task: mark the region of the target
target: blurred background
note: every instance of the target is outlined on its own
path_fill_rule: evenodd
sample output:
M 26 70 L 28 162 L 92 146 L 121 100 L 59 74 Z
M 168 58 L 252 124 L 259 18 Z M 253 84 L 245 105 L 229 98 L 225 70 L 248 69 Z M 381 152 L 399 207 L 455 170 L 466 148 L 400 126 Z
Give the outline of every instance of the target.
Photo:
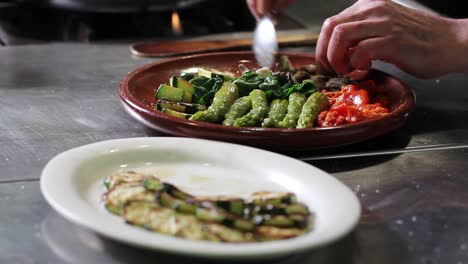
M 139 40 L 155 40 L 182 37 L 195 37 L 212 34 L 235 32 L 247 32 L 253 29 L 255 21 L 248 11 L 244 0 L 227 1 L 205 0 L 0 0 L 0 45 L 21 45 L 45 42 L 101 42 Z M 352 4 L 354 0 L 298 0 L 288 8 L 279 25 L 279 29 L 296 29 L 307 28 L 318 31 L 324 19 L 337 13 Z M 399 0 L 404 4 L 418 8 L 429 7 L 444 15 L 455 17 L 463 17 L 467 12 L 452 0 L 425 0 L 422 4 L 411 0 Z

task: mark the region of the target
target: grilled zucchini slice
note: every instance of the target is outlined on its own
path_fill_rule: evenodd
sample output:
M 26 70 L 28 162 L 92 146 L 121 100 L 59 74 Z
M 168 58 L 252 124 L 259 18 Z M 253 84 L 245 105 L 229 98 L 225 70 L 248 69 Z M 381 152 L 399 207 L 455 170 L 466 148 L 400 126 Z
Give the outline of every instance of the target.
M 226 196 L 204 197 L 196 197 L 171 184 L 163 182 L 154 177 L 130 171 L 108 176 L 105 180 L 107 191 L 103 196 L 105 207 L 114 214 L 121 215 L 128 223 L 163 234 L 178 236 L 188 239 L 233 242 L 242 242 L 284 239 L 301 235 L 310 229 L 310 222 L 313 216 L 309 211 L 306 205 L 297 202 L 295 194 L 284 192 L 255 192 L 249 200 Z
M 104 181 L 105 187 L 108 189 L 112 188 L 115 185 L 119 183 L 136 183 L 141 182 L 146 178 L 155 178 L 152 176 L 146 175 L 134 172 L 135 171 L 126 171 L 124 172 L 120 172 L 106 177 Z
M 293 215 L 289 216 L 281 215 L 274 216 L 268 215 L 258 215 L 253 219 L 255 219 L 255 223 L 258 225 L 274 226 L 279 227 L 293 227 L 304 228 L 308 226 L 308 218 L 307 216 L 297 215 Z
M 105 203 L 105 207 L 111 212 L 118 215 L 122 214 L 122 207 L 126 202 L 131 201 L 154 201 L 154 192 L 148 190 L 141 185 L 141 183 L 136 183 L 120 183 L 115 185 L 111 188 L 104 194 L 103 199 Z
M 164 183 L 164 191 L 173 196 L 184 201 L 187 201 L 194 198 L 195 197 L 183 191 L 179 188 L 173 185 L 168 183 Z
M 192 215 L 180 214 L 169 208 L 153 206 L 153 203 L 133 201 L 125 205 L 123 218 L 129 223 L 153 231 L 164 234 L 182 237 L 187 239 L 196 240 L 200 240 L 205 239 L 205 235 L 202 224 Z
M 270 205 L 290 204 L 297 203 L 297 198 L 293 193 L 287 192 L 279 192 L 259 191 L 261 192 L 256 192 L 251 195 L 250 197 L 250 201 L 253 205 L 257 205 L 262 206 Z
M 149 190 L 154 191 L 160 191 L 164 189 L 164 183 L 159 180 L 159 179 L 152 177 L 146 177 L 145 179 L 144 177 L 143 183 L 142 181 L 144 187 Z
M 243 231 L 253 231 L 256 227 L 254 223 L 250 220 L 237 217 L 228 213 L 221 209 L 213 208 L 209 208 L 211 209 L 198 207 L 196 209 L 195 216 L 201 221 L 218 223 L 230 228 L 232 228 Z
M 164 100 L 159 100 L 157 104 L 157 110 L 163 111 L 161 110 L 165 108 L 179 112 L 180 112 L 192 114 L 197 112 L 198 111 L 202 111 L 207 109 L 208 108 L 204 105 L 200 104 L 196 104 L 179 102 L 172 102 Z
M 295 215 L 297 214 L 306 216 L 310 214 L 309 210 L 307 206 L 301 203 L 293 203 L 295 204 L 284 205 L 286 204 L 274 205 L 270 204 L 266 206 L 255 206 L 253 209 L 253 213 L 256 214 L 280 215 Z
M 221 76 L 222 77 L 224 81 L 230 81 L 234 79 L 235 79 L 235 75 L 233 73 L 226 71 L 219 71 L 214 69 L 208 68 L 198 68 L 198 76 L 203 76 L 209 78 L 213 78 L 217 76 Z
M 212 197 L 196 197 L 196 199 L 195 203 L 199 204 L 203 207 L 218 207 L 223 209 L 228 212 L 238 216 L 242 216 L 244 215 L 245 203 L 243 199 L 226 196 L 214 196 Z
M 209 240 L 216 240 L 212 238 L 214 237 L 217 238 L 221 241 L 226 242 L 237 243 L 246 242 L 250 242 L 254 241 L 254 237 L 252 233 L 239 231 L 222 225 L 214 223 L 209 223 L 211 224 L 205 224 L 204 227 L 206 231 L 206 232 L 211 235 L 207 235 L 205 236 L 212 239 Z
M 190 103 L 192 100 L 192 94 L 183 89 L 170 86 L 165 84 L 161 84 L 157 90 L 155 98 L 161 100 L 165 100 L 175 102 L 183 102 Z
M 264 241 L 279 240 L 291 238 L 295 237 L 300 236 L 306 233 L 306 229 L 294 228 L 282 228 L 271 226 L 261 226 L 257 228 L 256 233 L 257 239 Z
M 198 208 L 194 205 L 188 203 L 179 199 L 177 199 L 173 197 L 167 193 L 163 192 L 159 192 L 156 194 L 158 202 L 163 206 L 171 208 L 177 211 L 177 212 L 189 214 L 195 214 L 196 208 Z
M 188 92 L 193 95 L 194 93 L 195 95 L 195 89 L 191 83 L 190 83 L 186 80 L 180 77 L 174 76 L 173 75 L 170 79 L 170 86 L 182 89 Z
M 160 111 L 168 115 L 179 118 L 186 119 L 188 119 L 193 115 L 185 113 L 176 111 L 166 108 L 161 108 L 161 110 Z

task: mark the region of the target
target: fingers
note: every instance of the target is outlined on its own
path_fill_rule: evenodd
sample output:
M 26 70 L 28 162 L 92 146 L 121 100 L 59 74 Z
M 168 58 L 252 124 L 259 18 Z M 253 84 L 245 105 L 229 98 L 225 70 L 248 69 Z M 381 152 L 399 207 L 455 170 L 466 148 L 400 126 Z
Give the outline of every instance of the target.
M 316 54 L 317 64 L 319 72 L 326 73 L 330 73 L 334 72 L 332 65 L 328 62 L 327 56 L 329 44 L 330 39 L 336 26 L 349 21 L 356 20 L 361 20 L 353 15 L 352 15 L 354 11 L 356 4 L 346 9 L 338 15 L 326 19 L 322 26 L 319 36 L 316 47 Z
M 264 16 L 267 15 L 271 16 L 274 20 L 278 20 L 282 12 L 287 6 L 293 2 L 295 1 L 293 0 L 247 0 L 247 4 L 252 14 L 258 19 L 259 19 Z
M 389 1 L 379 0 L 359 0 L 353 5 L 337 15 L 329 18 L 323 24 L 316 47 L 316 57 L 319 70 L 324 73 L 336 72 L 339 74 L 345 74 L 351 70 L 346 60 L 346 51 L 355 43 L 363 39 L 374 37 L 384 34 L 388 27 L 380 28 L 383 24 L 375 25 L 371 22 L 367 24 L 354 23 L 355 22 L 366 21 L 374 21 L 379 20 L 385 12 L 389 5 Z M 359 32 L 353 33 L 354 29 Z M 345 25 L 352 22 L 353 24 Z
M 394 55 L 399 53 L 394 49 L 395 45 L 393 45 L 391 37 L 379 37 L 375 38 L 366 39 L 358 43 L 352 50 L 350 57 L 350 63 L 352 68 L 356 69 L 365 70 L 369 69 L 373 60 L 380 60 L 398 64 L 397 57 Z
M 257 10 L 257 1 L 255 0 L 247 0 L 247 4 L 249 9 L 252 14 L 257 20 L 260 19 L 261 15 L 260 14 Z
M 274 6 L 275 6 L 276 0 L 258 0 L 257 3 L 257 12 L 262 16 L 269 14 Z
M 332 35 L 330 38 L 327 51 L 327 60 L 333 67 L 334 71 L 340 75 L 344 75 L 353 69 L 350 64 L 348 58 L 348 50 L 362 40 L 376 37 L 385 36 L 391 30 L 386 20 L 364 20 L 362 21 L 358 21 L 341 24 L 336 26 L 333 30 Z
M 347 77 L 354 81 L 358 81 L 365 80 L 368 76 L 369 75 L 369 71 L 367 70 L 354 70 L 346 74 Z

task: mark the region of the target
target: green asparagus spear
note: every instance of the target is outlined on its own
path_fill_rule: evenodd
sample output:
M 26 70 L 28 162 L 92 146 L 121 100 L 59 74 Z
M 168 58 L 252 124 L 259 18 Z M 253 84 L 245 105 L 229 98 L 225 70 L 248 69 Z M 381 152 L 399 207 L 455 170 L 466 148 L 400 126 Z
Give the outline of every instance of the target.
M 232 126 L 237 118 L 239 118 L 243 116 L 249 112 L 251 110 L 252 106 L 252 102 L 249 96 L 243 96 L 245 97 L 238 98 L 234 103 L 226 114 L 225 116 L 225 120 L 223 122 L 224 125 Z
M 318 92 L 311 94 L 303 106 L 302 111 L 299 117 L 297 128 L 301 128 L 312 127 L 317 116 L 328 107 L 328 98 L 325 94 Z
M 250 92 L 249 96 L 252 102 L 252 108 L 249 113 L 239 118 L 234 122 L 234 126 L 247 127 L 252 127 L 257 125 L 261 123 L 263 119 L 268 112 L 269 108 L 267 99 L 264 91 L 256 89 Z
M 262 127 L 277 127 L 279 121 L 283 120 L 283 119 L 287 111 L 288 104 L 288 100 L 286 99 L 275 99 L 271 102 L 270 109 L 267 119 L 266 117 L 262 123 Z
M 214 123 L 221 122 L 226 114 L 233 103 L 238 97 L 239 92 L 237 86 L 233 85 L 234 84 L 228 82 L 224 82 L 222 86 L 215 95 L 212 103 L 207 110 L 199 111 L 192 115 L 190 120 L 199 121 L 210 122 Z
M 306 100 L 306 96 L 300 93 L 292 93 L 289 97 L 289 102 L 287 110 L 287 114 L 285 116 L 283 120 L 278 123 L 278 127 L 285 128 L 295 128 L 304 104 Z

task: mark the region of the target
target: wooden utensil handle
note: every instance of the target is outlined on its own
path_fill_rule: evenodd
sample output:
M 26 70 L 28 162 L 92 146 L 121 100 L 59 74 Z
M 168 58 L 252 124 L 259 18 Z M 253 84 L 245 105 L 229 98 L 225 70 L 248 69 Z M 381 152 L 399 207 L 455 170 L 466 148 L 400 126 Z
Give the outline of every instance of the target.
M 252 38 L 239 38 L 241 39 L 217 40 L 188 40 L 147 43 L 141 43 L 133 44 L 130 49 L 133 55 L 147 57 L 165 57 L 178 55 L 199 53 L 235 49 L 241 49 L 250 48 L 252 45 Z M 282 35 L 278 37 L 278 43 L 280 46 L 303 45 L 311 45 L 315 44 L 318 38 L 318 34 L 302 34 L 298 35 Z

